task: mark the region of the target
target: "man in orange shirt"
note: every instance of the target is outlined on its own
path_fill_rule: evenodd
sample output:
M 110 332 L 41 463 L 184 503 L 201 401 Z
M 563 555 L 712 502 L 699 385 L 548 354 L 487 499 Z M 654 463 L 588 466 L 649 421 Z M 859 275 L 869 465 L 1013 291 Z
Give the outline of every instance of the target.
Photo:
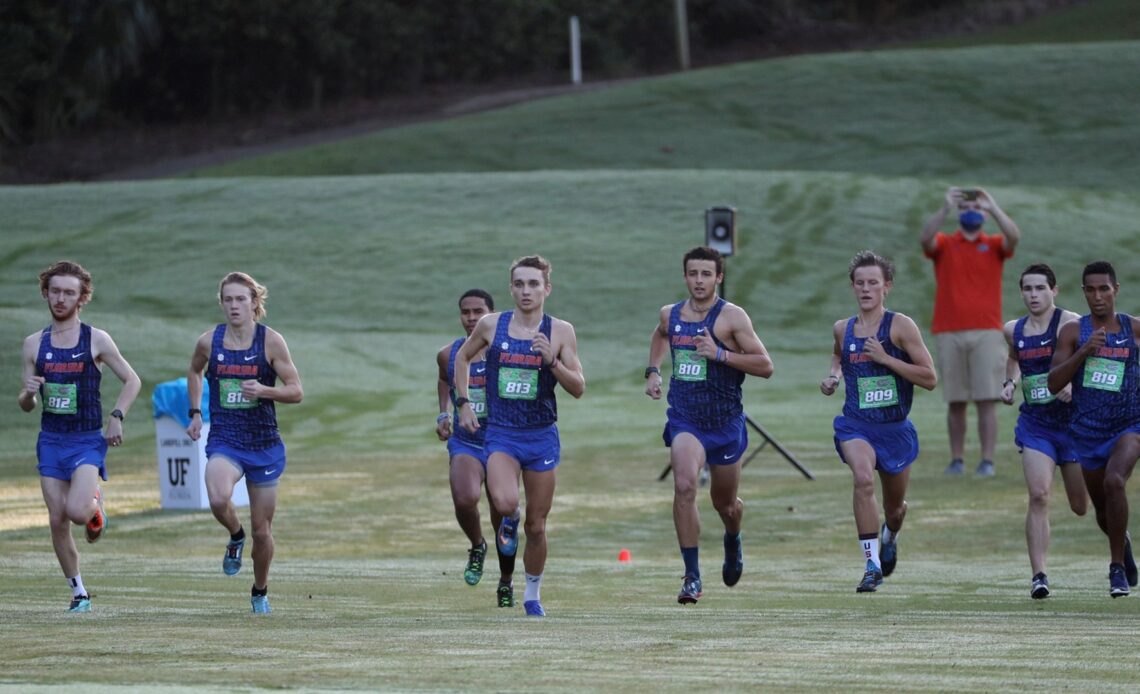
M 977 477 L 988 477 L 994 474 L 993 458 L 997 432 L 997 402 L 1001 395 L 1007 349 L 1002 332 L 1002 271 L 1005 260 L 1012 257 L 1021 235 L 1018 227 L 986 190 L 950 187 L 941 206 L 925 223 L 920 239 L 925 255 L 933 260 L 937 285 L 932 326 L 936 341 L 939 372 L 948 409 L 947 420 L 952 459 L 945 471 L 948 475 L 962 475 L 967 405 L 975 402 L 982 458 L 976 470 Z M 959 230 L 951 235 L 938 231 L 947 217 L 954 210 L 958 212 Z M 997 222 L 1001 234 L 986 234 L 981 231 L 987 214 Z

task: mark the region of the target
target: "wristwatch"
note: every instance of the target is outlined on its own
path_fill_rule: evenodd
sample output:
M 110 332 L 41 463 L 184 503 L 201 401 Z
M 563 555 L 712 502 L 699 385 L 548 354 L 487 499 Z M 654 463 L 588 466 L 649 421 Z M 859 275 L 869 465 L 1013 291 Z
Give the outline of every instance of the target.
M 650 366 L 645 369 L 644 376 L 646 379 L 652 374 L 660 374 L 659 368 L 654 366 Z
M 196 415 L 201 415 L 203 410 L 196 408 L 190 408 L 188 414 L 189 418 L 192 419 Z
M 115 409 L 110 412 L 110 417 L 116 418 L 123 422 L 124 419 L 124 415 L 121 410 Z
M 466 397 L 457 397 L 455 401 L 455 405 L 457 409 L 462 407 L 467 404 L 470 403 L 470 399 Z

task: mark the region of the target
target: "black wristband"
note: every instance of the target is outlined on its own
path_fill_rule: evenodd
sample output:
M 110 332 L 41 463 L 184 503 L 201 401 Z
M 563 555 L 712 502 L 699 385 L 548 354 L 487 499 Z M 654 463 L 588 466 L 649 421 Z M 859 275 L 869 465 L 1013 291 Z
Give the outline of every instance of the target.
M 455 405 L 457 409 L 462 407 L 467 404 L 471 402 L 469 398 L 465 397 L 458 397 L 455 401 Z
M 645 369 L 644 376 L 646 379 L 652 374 L 660 374 L 659 368 L 654 366 L 650 366 Z
M 1007 378 L 1003 383 L 1003 388 L 1006 386 L 1010 385 L 1015 383 L 1014 379 L 1011 379 Z
M 116 418 L 120 420 L 120 421 L 124 421 L 124 415 L 122 411 L 116 408 L 110 413 L 110 417 Z
M 196 408 L 190 408 L 188 414 L 189 418 L 193 418 L 196 415 L 201 415 L 203 410 Z

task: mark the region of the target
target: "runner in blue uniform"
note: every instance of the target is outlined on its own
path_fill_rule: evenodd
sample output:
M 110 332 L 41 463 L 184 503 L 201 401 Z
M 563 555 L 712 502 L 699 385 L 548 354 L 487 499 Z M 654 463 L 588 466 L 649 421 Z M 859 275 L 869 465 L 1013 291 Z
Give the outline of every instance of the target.
M 571 324 L 543 313 L 544 301 L 551 292 L 550 263 L 539 255 L 517 258 L 510 267 L 511 292 L 516 309 L 484 316 L 455 356 L 454 382 L 460 427 L 473 434 L 481 428 L 469 382 L 471 364 L 485 349 L 487 418 L 484 449 L 487 455 L 487 487 L 493 510 L 502 517 L 496 540 L 500 553 L 511 557 L 517 552 L 517 538 L 520 473 L 526 494 L 524 567 L 526 580 L 524 606 L 527 616 L 546 616 L 539 593 L 547 554 L 546 521 L 551 508 L 555 486 L 555 469 L 560 461 L 560 441 L 556 425 L 557 411 L 554 390 L 556 384 L 578 399 L 585 391 L 585 381 L 577 352 L 576 334 Z
M 883 304 L 893 285 L 893 264 L 872 251 L 861 251 L 850 262 L 849 276 L 859 312 L 853 317 L 837 321 L 833 327 L 834 347 L 828 376 L 819 384 L 822 394 L 831 396 L 842 380 L 846 394 L 843 414 L 834 418 L 835 449 L 853 473 L 853 508 L 864 571 L 856 592 L 874 592 L 893 571 L 897 562 L 897 541 L 907 510 L 906 497 L 910 466 L 920 453 L 916 431 L 908 418 L 915 384 L 930 391 L 938 384 L 933 362 L 915 322 L 906 315 L 887 310 Z M 882 490 L 884 521 L 880 529 L 878 506 L 875 496 L 874 473 L 877 469 Z
M 25 338 L 22 351 L 22 384 L 17 403 L 25 413 L 36 409 L 38 395 L 44 399 L 40 433 L 36 447 L 42 494 L 46 503 L 54 551 L 72 594 L 69 612 L 90 612 L 92 601 L 80 575 L 78 552 L 72 536 L 72 524 L 84 525 L 87 542 L 94 543 L 104 534 L 107 522 L 99 479 L 107 480 L 105 458 L 108 445 L 119 446 L 123 440 L 123 421 L 141 388 L 140 380 L 107 332 L 82 323 L 78 315 L 93 295 L 91 276 L 80 264 L 61 260 L 39 274 L 41 295 L 47 303 L 52 319 L 51 325 Z M 124 383 L 104 430 L 100 391 L 102 371 L 104 364 Z
M 1030 313 L 1005 324 L 1004 333 L 1009 349 L 1001 400 L 1012 405 L 1019 378 L 1023 397 L 1015 433 L 1015 443 L 1022 455 L 1023 469 L 1029 496 L 1025 529 L 1032 574 L 1030 595 L 1034 600 L 1049 597 L 1050 589 L 1045 568 L 1050 539 L 1049 503 L 1055 468 L 1059 466 L 1071 510 L 1080 517 L 1087 512 L 1088 498 L 1082 474 L 1072 447 L 1068 430 L 1071 411 L 1071 388 L 1067 386 L 1055 396 L 1048 391 L 1047 380 L 1059 326 L 1078 318 L 1077 314 L 1055 307 L 1054 302 L 1058 291 L 1054 272 L 1047 264 L 1032 264 L 1024 270 L 1019 281 L 1023 301 Z
M 718 297 L 718 288 L 724 277 L 724 259 L 718 251 L 699 245 L 683 255 L 683 275 L 689 294 L 687 300 L 663 306 L 651 337 L 645 393 L 656 401 L 662 396 L 660 367 L 666 354 L 670 354 L 673 370 L 668 393 L 667 422 L 662 436 L 669 449 L 674 482 L 673 516 L 685 573 L 677 599 L 680 604 L 695 604 L 703 594 L 699 557 L 700 520 L 696 497 L 700 470 L 708 463 L 710 474 L 710 498 L 725 527 L 722 578 L 726 586 L 735 586 L 744 569 L 741 533 L 743 502 L 738 496 L 742 456 L 748 444 L 741 387 L 746 374 L 769 378 L 775 367 L 745 310 Z
M 259 322 L 266 314 L 267 289 L 245 273 L 231 272 L 219 284 L 219 301 L 227 321 L 202 334 L 197 340 L 188 373 L 188 394 L 191 404 L 201 403 L 203 373 L 209 381 L 211 425 L 206 446 L 207 461 L 205 480 L 212 513 L 231 535 L 221 565 L 226 576 L 239 573 L 246 536 L 231 499 L 235 485 L 245 476 L 249 499 L 253 540 L 254 579 L 251 594 L 252 612 L 260 614 L 271 612 L 267 594 L 268 573 L 274 552 L 272 522 L 277 503 L 278 480 L 286 468 L 285 447 L 278 433 L 274 402 L 299 403 L 303 397 L 302 383 L 283 336 Z M 200 437 L 202 426 L 201 409 L 191 408 L 188 434 L 194 441 Z
M 439 412 L 435 431 L 441 441 L 446 441 L 449 454 L 449 479 L 456 519 L 471 543 L 464 573 L 464 582 L 473 586 L 478 584 L 482 576 L 487 547 L 481 528 L 479 505 L 486 479 L 486 455 L 483 450 L 486 419 L 485 379 L 486 375 L 485 353 L 478 354 L 469 364 L 468 392 L 481 428 L 473 433 L 461 428 L 452 428 L 454 401 L 454 365 L 455 357 L 466 338 L 459 338 L 437 352 Z M 468 337 L 481 318 L 494 310 L 493 297 L 483 289 L 470 289 L 459 298 L 460 321 Z M 516 557 L 504 555 L 496 546 L 500 569 L 500 577 L 496 592 L 496 600 L 499 607 L 512 607 L 514 603 L 512 579 Z M 497 529 L 502 519 L 491 506 L 492 530 Z
M 1137 571 L 1127 531 L 1129 512 L 1125 487 L 1140 456 L 1140 371 L 1137 340 L 1140 335 L 1140 320 L 1114 310 L 1119 288 L 1113 266 L 1104 260 L 1086 265 L 1082 274 L 1082 286 L 1090 313 L 1061 327 L 1048 378 L 1049 391 L 1056 395 L 1071 383 L 1073 410 L 1070 426 L 1072 440 L 1096 514 L 1098 524 L 1108 536 L 1110 553 L 1109 577 L 1111 597 L 1127 596 L 1137 583 Z

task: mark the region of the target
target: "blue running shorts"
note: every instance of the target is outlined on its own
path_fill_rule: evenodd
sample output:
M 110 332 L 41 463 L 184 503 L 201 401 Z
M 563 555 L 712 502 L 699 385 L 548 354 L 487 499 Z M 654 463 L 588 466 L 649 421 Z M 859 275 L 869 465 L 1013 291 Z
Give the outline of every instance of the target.
M 716 430 L 703 429 L 680 417 L 671 408 L 667 413 L 667 422 L 662 435 L 666 447 L 671 447 L 674 438 L 681 433 L 686 432 L 695 436 L 705 450 L 707 465 L 732 465 L 739 461 L 748 447 L 748 437 L 743 413 L 738 420 Z
M 37 469 L 41 476 L 67 481 L 70 481 L 76 469 L 81 465 L 92 465 L 96 467 L 102 480 L 107 481 L 105 462 L 108 445 L 100 429 L 92 432 L 66 433 L 40 432 L 36 448 L 38 464 Z
M 222 444 L 206 445 L 206 454 L 208 461 L 220 456 L 235 467 L 246 477 L 247 485 L 258 487 L 275 486 L 286 468 L 286 450 L 283 441 L 263 450 L 247 451 Z
M 449 458 L 453 460 L 456 456 L 463 455 L 469 456 L 477 460 L 486 468 L 487 460 L 487 455 L 483 446 L 476 445 L 459 439 L 453 435 L 447 440 L 447 449 L 449 453 Z
M 1075 462 L 1079 459 L 1074 449 L 1072 440 L 1067 428 L 1061 430 L 1041 424 L 1030 418 L 1020 415 L 1014 430 L 1015 438 L 1015 444 L 1020 452 L 1027 448 L 1041 452 L 1058 464 L 1069 462 Z
M 547 427 L 528 429 L 517 429 L 493 425 L 487 425 L 484 449 L 488 460 L 493 453 L 503 453 L 512 457 L 520 464 L 521 469 L 540 472 L 554 469 L 560 464 L 560 441 L 557 426 L 552 424 Z
M 1137 422 L 1105 438 L 1097 439 L 1082 439 L 1076 436 L 1072 437 L 1073 449 L 1083 469 L 1090 470 L 1097 470 L 1105 467 L 1111 454 L 1113 448 L 1121 436 L 1128 434 L 1140 434 L 1140 422 Z
M 876 457 L 876 469 L 887 474 L 896 475 L 909 467 L 919 455 L 919 444 L 916 430 L 909 419 L 898 422 L 877 423 L 864 421 L 840 415 L 834 419 L 834 443 L 841 460 L 846 464 L 840 443 L 855 439 L 865 440 L 873 449 Z

